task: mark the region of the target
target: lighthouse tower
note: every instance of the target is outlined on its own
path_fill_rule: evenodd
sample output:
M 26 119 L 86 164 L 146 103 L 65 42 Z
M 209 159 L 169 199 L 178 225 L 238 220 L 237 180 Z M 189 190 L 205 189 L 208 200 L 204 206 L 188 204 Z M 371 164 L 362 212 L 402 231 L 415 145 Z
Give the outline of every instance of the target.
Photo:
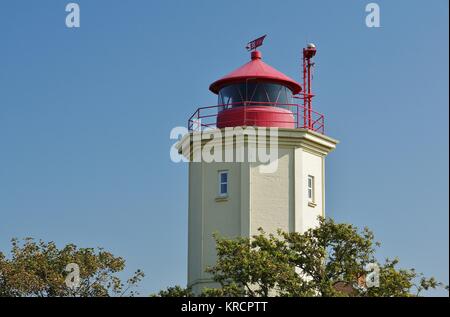
M 209 88 L 211 92 L 218 95 L 218 105 L 198 108 L 189 120 L 190 133 L 184 136 L 178 147 L 180 152 L 189 157 L 188 265 L 188 284 L 196 294 L 204 287 L 218 287 L 205 269 L 214 265 L 216 260 L 214 232 L 223 237 L 250 237 L 258 232 L 258 228 L 263 228 L 265 232 L 274 233 L 278 230 L 302 232 L 317 224 L 317 217 L 325 215 L 325 157 L 336 147 L 337 141 L 325 135 L 324 116 L 312 110 L 311 69 L 314 65 L 311 60 L 316 55 L 316 47 L 310 43 L 303 51 L 303 85 L 265 63 L 261 53 L 255 48 L 263 42 L 259 39 L 250 43 L 251 57 L 249 62 L 227 75 L 212 83 Z M 268 173 L 261 170 L 262 162 L 248 160 L 238 161 L 234 153 L 231 161 L 208 161 L 193 158 L 196 146 L 201 152 L 214 135 L 231 128 L 238 128 L 235 137 L 220 147 L 225 150 L 230 146 L 235 149 L 243 145 L 246 155 L 249 151 L 249 145 L 239 141 L 238 134 L 248 128 L 276 128 L 277 140 L 276 168 Z M 195 146 L 195 136 L 207 129 L 209 137 L 204 137 Z

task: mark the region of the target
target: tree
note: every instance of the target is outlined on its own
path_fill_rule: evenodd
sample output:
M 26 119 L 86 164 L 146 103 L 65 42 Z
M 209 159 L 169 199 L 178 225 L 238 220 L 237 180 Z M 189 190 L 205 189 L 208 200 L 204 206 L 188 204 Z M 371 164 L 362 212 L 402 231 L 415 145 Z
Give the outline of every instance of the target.
M 177 285 L 173 287 L 168 287 L 167 289 L 159 291 L 157 294 L 152 294 L 149 296 L 154 297 L 191 297 L 194 295 L 191 290 L 190 288 L 184 288 L 178 285 Z
M 17 297 L 51 297 L 74 296 L 88 297 L 93 296 L 122 296 L 126 294 L 132 296 L 137 293 L 132 289 L 144 278 L 144 273 L 139 269 L 124 283 L 115 274 L 124 270 L 126 261 L 121 257 L 117 257 L 101 248 L 79 248 L 72 243 L 59 250 L 53 242 L 45 242 L 41 240 L 37 242 L 30 237 L 23 240 L 12 239 L 12 247 L 9 258 L 0 251 L 0 296 Z M 77 272 L 66 272 L 67 265 L 73 263 L 79 270 L 79 279 L 77 279 Z M 79 285 L 75 285 L 79 280 Z
M 319 225 L 302 233 L 278 231 L 277 235 L 265 233 L 262 229 L 251 239 L 246 238 L 226 239 L 216 235 L 217 264 L 207 270 L 222 287 L 215 289 L 204 289 L 201 296 L 326 296 L 419 296 L 421 291 L 444 286 L 433 278 L 427 278 L 413 270 L 397 269 L 398 259 L 391 260 L 387 259 L 381 264 L 375 258 L 375 249 L 381 245 L 374 241 L 374 235 L 368 228 L 361 230 L 349 224 L 337 224 L 331 219 L 319 218 Z

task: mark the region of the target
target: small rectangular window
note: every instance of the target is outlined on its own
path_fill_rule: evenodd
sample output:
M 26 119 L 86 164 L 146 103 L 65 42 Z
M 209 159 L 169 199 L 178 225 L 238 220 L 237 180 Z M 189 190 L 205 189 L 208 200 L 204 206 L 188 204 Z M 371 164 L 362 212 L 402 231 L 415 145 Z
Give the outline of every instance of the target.
M 307 184 L 307 188 L 308 202 L 313 203 L 314 203 L 314 176 L 309 175 L 308 177 Z
M 220 198 L 228 195 L 228 171 L 219 171 L 219 187 L 218 189 Z

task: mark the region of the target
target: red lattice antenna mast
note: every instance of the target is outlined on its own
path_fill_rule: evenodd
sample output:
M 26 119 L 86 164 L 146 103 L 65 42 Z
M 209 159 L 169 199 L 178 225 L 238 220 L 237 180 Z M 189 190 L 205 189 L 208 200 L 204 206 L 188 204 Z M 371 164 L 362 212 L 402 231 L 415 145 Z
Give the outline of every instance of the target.
M 304 112 L 303 116 L 304 122 L 304 127 L 313 130 L 312 113 L 312 99 L 314 96 L 312 93 L 311 84 L 312 78 L 312 74 L 311 69 L 314 64 L 310 59 L 316 55 L 316 46 L 311 43 L 306 46 L 303 50 L 303 100 Z

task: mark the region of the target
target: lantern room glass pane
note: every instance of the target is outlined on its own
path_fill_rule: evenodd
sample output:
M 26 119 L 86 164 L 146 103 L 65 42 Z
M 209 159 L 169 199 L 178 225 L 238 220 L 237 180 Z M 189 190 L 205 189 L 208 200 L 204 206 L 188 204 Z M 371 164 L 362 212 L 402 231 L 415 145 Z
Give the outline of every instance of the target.
M 241 84 L 235 84 L 224 87 L 220 90 L 219 95 L 219 99 L 218 101 L 219 105 L 222 105 L 221 110 L 223 110 L 228 109 L 241 104 L 245 101 L 245 85 Z

